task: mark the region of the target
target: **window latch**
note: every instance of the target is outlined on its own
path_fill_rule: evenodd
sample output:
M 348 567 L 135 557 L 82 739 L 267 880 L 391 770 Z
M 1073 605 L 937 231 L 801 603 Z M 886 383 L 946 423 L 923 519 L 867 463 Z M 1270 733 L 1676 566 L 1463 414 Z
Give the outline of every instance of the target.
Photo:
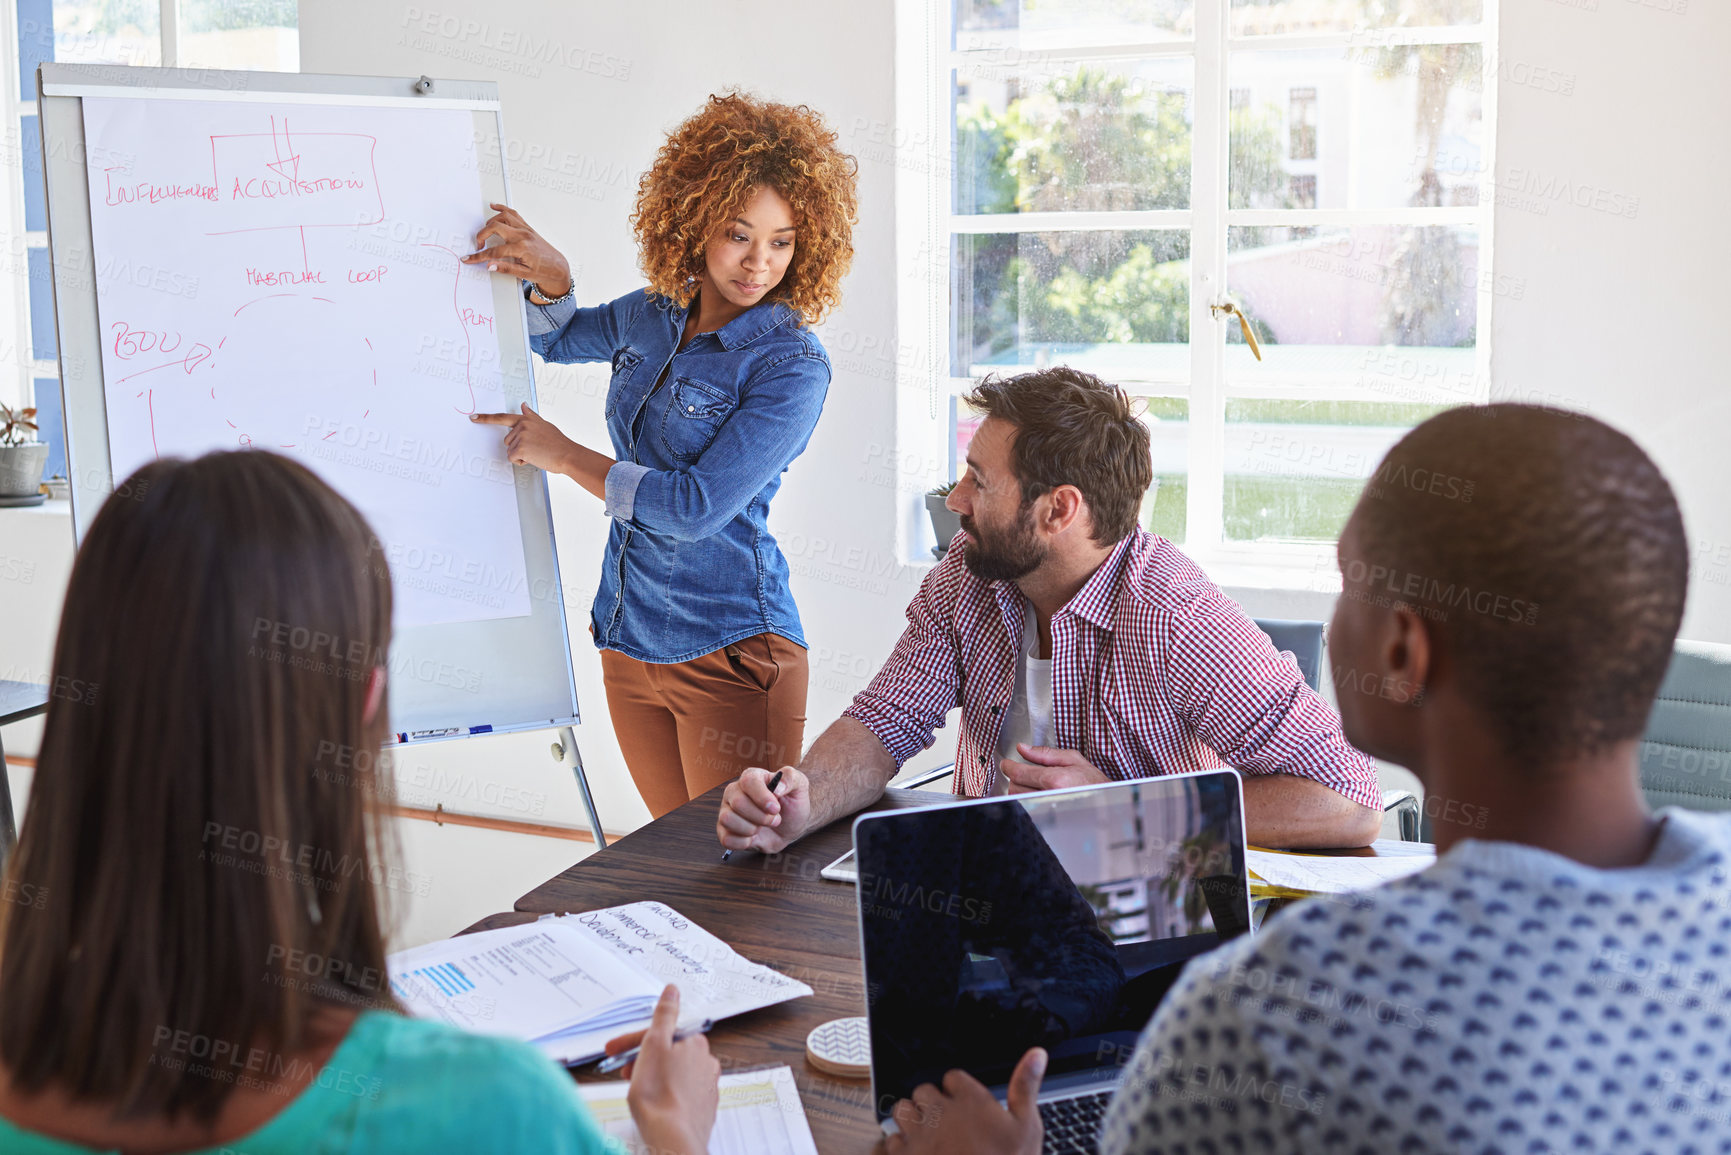
M 1259 343 L 1245 314 L 1235 302 L 1228 300 L 1210 305 L 1210 312 L 1217 321 L 1223 316 L 1237 316 L 1245 341 L 1259 363 L 1262 359 Z

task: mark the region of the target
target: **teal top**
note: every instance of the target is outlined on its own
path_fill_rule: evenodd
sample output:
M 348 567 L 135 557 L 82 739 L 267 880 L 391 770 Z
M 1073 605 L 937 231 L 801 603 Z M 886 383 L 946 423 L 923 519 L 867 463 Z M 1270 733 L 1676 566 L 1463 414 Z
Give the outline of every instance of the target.
M 370 1010 L 359 1016 L 317 1077 L 273 1118 L 251 1133 L 214 1148 L 203 1149 L 203 1155 L 334 1155 L 339 1152 L 406 1153 L 473 1151 L 543 1155 L 597 1155 L 618 1150 L 600 1132 L 583 1105 L 574 1082 L 562 1069 L 530 1046 L 513 1040 L 468 1034 L 447 1025 Z M 0 1151 L 10 1155 L 88 1155 L 94 1149 L 25 1131 L 0 1116 Z M 189 1072 L 199 1061 L 188 1058 Z

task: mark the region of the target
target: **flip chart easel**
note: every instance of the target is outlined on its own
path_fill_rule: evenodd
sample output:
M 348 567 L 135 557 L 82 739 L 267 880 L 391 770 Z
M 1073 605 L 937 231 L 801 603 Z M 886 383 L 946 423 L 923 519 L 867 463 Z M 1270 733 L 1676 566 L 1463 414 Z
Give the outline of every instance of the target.
M 300 460 L 355 503 L 374 527 L 394 582 L 396 627 L 389 657 L 392 727 L 401 745 L 484 734 L 556 728 L 555 757 L 571 767 L 598 845 L 606 844 L 571 728 L 580 718 L 545 474 L 506 462 L 495 431 L 468 423 L 466 414 L 536 403 L 523 301 L 514 281 L 459 263 L 492 202 L 508 202 L 498 90 L 491 82 L 44 64 L 37 73 L 61 382 L 75 531 L 80 539 L 116 482 L 150 459 L 238 447 L 266 448 Z M 303 660 L 321 660 L 323 641 L 287 624 L 268 639 Z

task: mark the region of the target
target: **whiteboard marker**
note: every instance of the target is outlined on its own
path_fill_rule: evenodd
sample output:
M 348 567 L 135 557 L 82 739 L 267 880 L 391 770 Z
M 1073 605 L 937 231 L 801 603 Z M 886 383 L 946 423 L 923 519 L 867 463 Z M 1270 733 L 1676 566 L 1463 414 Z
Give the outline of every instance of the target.
M 465 733 L 461 727 L 451 727 L 409 732 L 405 737 L 405 741 L 459 736 Z
M 469 727 L 468 732 L 471 735 L 491 733 L 494 728 L 489 724 L 484 724 Z

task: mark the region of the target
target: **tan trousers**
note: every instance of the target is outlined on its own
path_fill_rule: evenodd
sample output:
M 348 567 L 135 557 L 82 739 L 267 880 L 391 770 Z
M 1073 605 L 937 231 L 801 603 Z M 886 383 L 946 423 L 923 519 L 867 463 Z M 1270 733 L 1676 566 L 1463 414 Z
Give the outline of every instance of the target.
M 668 664 L 645 663 L 610 649 L 601 651 L 605 688 L 615 733 L 636 786 L 653 816 L 658 817 L 756 765 L 774 770 L 801 757 L 809 672 L 806 650 L 779 635 L 760 634 L 687 662 Z

